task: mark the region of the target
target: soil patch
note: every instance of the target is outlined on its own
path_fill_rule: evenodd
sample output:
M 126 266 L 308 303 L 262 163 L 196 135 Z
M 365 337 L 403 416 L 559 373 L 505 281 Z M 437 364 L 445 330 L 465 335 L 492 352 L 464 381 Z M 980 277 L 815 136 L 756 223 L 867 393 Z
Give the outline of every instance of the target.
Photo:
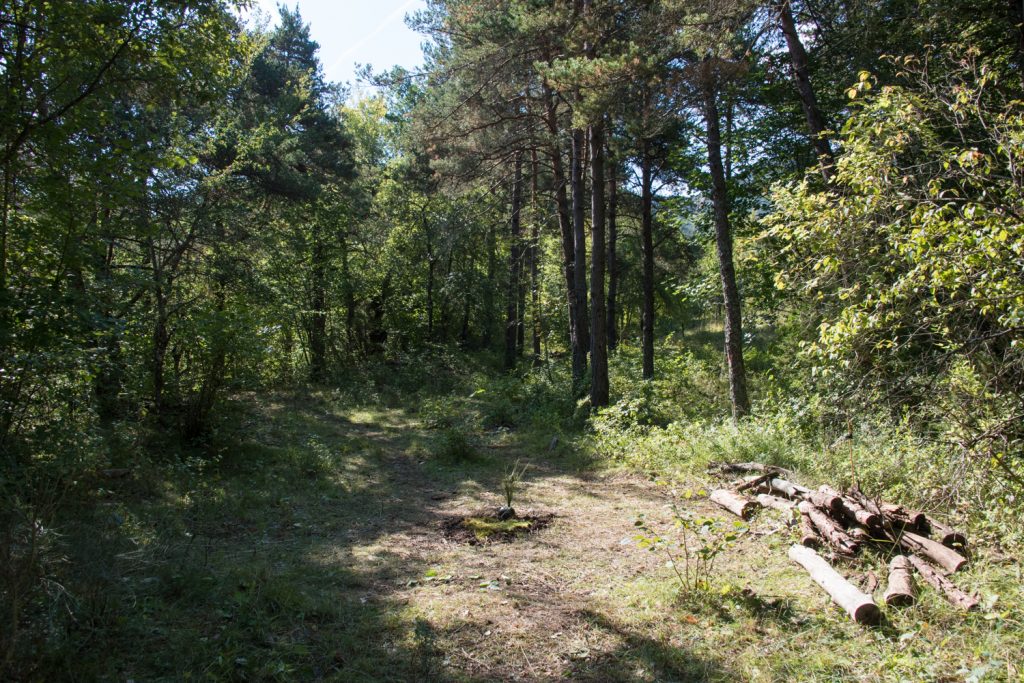
M 525 515 L 502 521 L 495 516 L 492 509 L 471 514 L 446 517 L 441 523 L 441 531 L 446 540 L 473 545 L 477 545 L 495 542 L 508 543 L 532 534 L 550 525 L 555 516 L 551 514 L 533 515 Z

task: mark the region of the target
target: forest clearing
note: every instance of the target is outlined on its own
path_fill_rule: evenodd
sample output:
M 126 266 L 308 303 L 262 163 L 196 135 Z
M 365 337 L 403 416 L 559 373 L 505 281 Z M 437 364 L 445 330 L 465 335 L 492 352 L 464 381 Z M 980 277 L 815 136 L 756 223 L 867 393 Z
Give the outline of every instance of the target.
M 0 681 L 914 681 L 975 683 L 1024 679 L 1024 4 L 996 0 L 538 0 L 303 0 L 296 6 L 237 0 L 0 0 L 0 594 Z M 339 68 L 376 48 L 399 56 L 401 15 L 423 62 Z
M 110 479 L 95 474 L 92 499 L 67 534 L 76 541 L 71 558 L 88 577 L 90 621 L 77 624 L 65 646 L 37 664 L 51 676 L 80 680 L 519 680 L 660 681 L 891 680 L 1013 680 L 1020 675 L 1021 627 L 1012 605 L 1020 596 L 1019 564 L 985 545 L 965 581 L 986 600 L 984 609 L 964 616 L 937 593 L 922 589 L 918 605 L 886 611 L 882 625 L 866 629 L 853 623 L 785 556 L 794 534 L 787 515 L 766 509 L 718 557 L 707 587 L 683 587 L 661 552 L 648 552 L 638 540 L 637 519 L 667 535 L 678 534 L 671 505 L 700 518 L 732 520 L 698 493 L 704 477 L 676 478 L 675 483 L 592 460 L 568 446 L 550 447 L 548 432 L 493 427 L 493 403 L 470 396 L 479 375 L 439 396 L 394 385 L 380 404 L 363 405 L 338 391 L 290 392 L 238 399 L 231 426 L 210 446 L 217 459 L 188 457 L 172 478 L 158 482 L 144 469 Z M 447 519 L 498 507 L 501 478 L 515 459 L 529 464 L 515 503 L 520 515 L 553 514 L 549 527 L 510 542 L 451 540 L 444 530 Z M 440 397 L 453 414 L 415 413 L 403 405 L 409 392 L 427 404 Z M 471 442 L 453 446 L 443 418 L 458 420 Z M 880 565 L 860 560 L 839 567 L 855 580 Z

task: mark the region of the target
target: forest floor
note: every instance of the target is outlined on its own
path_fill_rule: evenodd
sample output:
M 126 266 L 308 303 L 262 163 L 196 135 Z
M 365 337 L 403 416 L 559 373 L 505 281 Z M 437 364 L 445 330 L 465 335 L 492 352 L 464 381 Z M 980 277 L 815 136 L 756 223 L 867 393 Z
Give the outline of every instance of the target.
M 416 413 L 402 408 L 355 407 L 324 394 L 284 394 L 243 401 L 244 415 L 214 463 L 191 463 L 194 486 L 144 486 L 145 476 L 99 490 L 101 514 L 127 541 L 105 553 L 94 544 L 88 552 L 115 559 L 101 570 L 115 577 L 97 594 L 95 611 L 121 610 L 119 616 L 84 625 L 77 651 L 65 654 L 64 673 L 69 679 L 136 680 L 542 681 L 562 679 L 589 681 L 1008 680 L 1020 676 L 1019 623 L 990 609 L 968 620 L 934 597 L 888 618 L 879 628 L 862 628 L 850 623 L 785 555 L 792 536 L 779 512 L 765 510 L 718 560 L 710 591 L 685 592 L 661 552 L 644 550 L 636 540 L 637 518 L 673 537 L 672 486 L 646 476 L 589 461 L 566 448 L 534 450 L 506 429 L 480 434 L 472 452 L 456 459 L 438 456 L 436 432 L 423 427 Z M 498 507 L 501 475 L 517 460 L 529 466 L 515 507 L 521 515 L 553 515 L 550 526 L 510 542 L 467 543 L 445 536 L 445 523 L 455 517 Z M 682 504 L 691 514 L 727 517 L 698 495 Z M 980 572 L 967 585 L 997 590 L 999 582 L 1014 580 L 1007 570 L 990 579 Z

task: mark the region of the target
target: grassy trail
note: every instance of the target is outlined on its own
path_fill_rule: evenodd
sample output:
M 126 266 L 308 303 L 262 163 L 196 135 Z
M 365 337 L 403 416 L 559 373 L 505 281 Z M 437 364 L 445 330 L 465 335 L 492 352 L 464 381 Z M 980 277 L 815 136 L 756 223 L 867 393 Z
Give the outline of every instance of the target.
M 637 474 L 597 467 L 565 451 L 530 450 L 505 430 L 478 435 L 470 457 L 439 456 L 436 434 L 405 409 L 356 409 L 326 397 L 305 395 L 248 402 L 242 427 L 225 442 L 217 465 L 191 473 L 196 484 L 135 491 L 135 503 L 100 504 L 101 516 L 116 520 L 122 545 L 88 550 L 113 559 L 92 611 L 107 616 L 83 627 L 74 649 L 52 664 L 72 680 L 237 680 L 446 681 L 958 680 L 1013 640 L 1009 633 L 981 632 L 982 616 L 968 623 L 936 599 L 893 616 L 879 629 L 865 629 L 849 624 L 784 556 L 791 534 L 778 512 L 763 512 L 733 547 L 721 553 L 712 593 L 682 594 L 663 553 L 643 550 L 635 540 L 637 515 L 668 536 L 673 533 L 669 487 Z M 554 515 L 551 526 L 511 542 L 472 544 L 451 540 L 442 532 L 445 520 L 498 506 L 501 475 L 516 459 L 529 464 L 524 487 L 515 505 L 520 514 Z M 697 496 L 685 503 L 688 513 L 726 517 Z M 997 660 L 993 681 L 1013 677 L 1012 660 Z

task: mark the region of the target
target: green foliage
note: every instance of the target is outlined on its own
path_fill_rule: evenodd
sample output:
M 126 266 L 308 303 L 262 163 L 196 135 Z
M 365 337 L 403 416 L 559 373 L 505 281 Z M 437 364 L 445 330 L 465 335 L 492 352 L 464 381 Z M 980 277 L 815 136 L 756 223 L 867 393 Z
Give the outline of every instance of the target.
M 439 458 L 454 464 L 462 464 L 479 459 L 479 454 L 472 440 L 462 428 L 454 427 L 446 427 L 440 432 L 436 453 Z
M 775 211 L 765 219 L 765 253 L 776 262 L 778 287 L 791 293 L 805 315 L 818 325 L 817 336 L 804 344 L 805 356 L 824 391 L 850 398 L 849 406 L 884 405 L 898 415 L 903 409 L 935 426 L 944 439 L 974 456 L 982 467 L 993 463 L 1018 482 L 1024 408 L 1018 388 L 1024 376 L 1020 320 L 1024 319 L 1024 282 L 1019 278 L 1024 257 L 1020 165 L 1024 123 L 1019 102 L 1003 100 L 996 72 L 969 49 L 961 61 L 938 60 L 936 65 L 909 58 L 898 62 L 913 87 L 887 86 L 862 101 L 843 128 L 844 152 L 838 163 L 838 193 L 812 191 L 806 183 L 779 187 L 774 194 Z M 871 84 L 866 74 L 859 84 Z
M 526 464 L 521 465 L 518 459 L 514 464 L 506 468 L 501 480 L 501 490 L 504 502 L 505 509 L 512 509 L 514 500 L 516 496 L 521 490 L 524 484 L 523 478 L 528 468 Z
M 727 523 L 717 518 L 699 516 L 673 502 L 671 507 L 674 531 L 668 536 L 657 533 L 642 514 L 634 524 L 639 532 L 634 538 L 640 547 L 653 552 L 663 552 L 668 559 L 667 563 L 676 576 L 681 590 L 688 594 L 697 593 L 708 593 L 714 590 L 715 564 L 720 555 L 732 547 L 748 529 L 742 521 Z M 695 492 L 685 491 L 682 497 L 685 501 L 692 498 Z M 730 588 L 727 583 L 720 589 L 723 594 L 729 592 Z

